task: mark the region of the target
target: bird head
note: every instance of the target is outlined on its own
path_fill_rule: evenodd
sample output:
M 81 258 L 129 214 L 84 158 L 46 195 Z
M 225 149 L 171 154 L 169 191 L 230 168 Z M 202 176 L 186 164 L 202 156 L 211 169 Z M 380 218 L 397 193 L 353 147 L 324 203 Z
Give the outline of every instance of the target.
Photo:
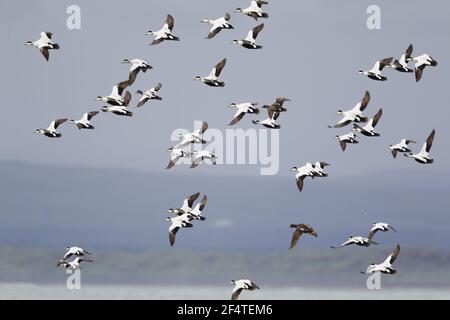
M 208 23 L 211 21 L 208 19 L 204 19 L 200 21 L 203 23 Z
M 171 219 L 172 218 L 168 217 L 164 220 L 169 221 L 171 221 Z
M 317 233 L 315 231 L 311 233 L 312 236 L 317 237 L 318 237 Z
M 106 106 L 104 106 L 100 109 L 104 112 L 108 112 L 108 107 Z
M 28 41 L 23 45 L 27 45 L 32 46 L 33 44 L 33 42 L 32 41 Z
M 291 171 L 297 171 L 298 169 L 298 167 L 293 167 L 292 166 Z
M 70 248 L 70 246 L 68 246 L 67 245 L 66 250 L 69 250 Z
M 197 76 L 193 79 L 196 80 L 201 80 L 201 77 L 199 76 Z
M 228 106 L 231 107 L 235 108 L 237 106 L 236 103 L 232 103 Z
M 144 34 L 147 35 L 152 35 L 155 33 L 152 31 L 148 31 Z
M 240 8 L 236 8 L 234 11 L 236 13 L 244 11 Z
M 75 123 L 75 120 L 69 120 L 70 123 Z
M 230 283 L 231 284 L 235 284 L 235 280 L 231 280 Z
M 98 101 L 104 100 L 103 99 L 103 97 L 99 96 L 97 96 L 95 100 Z
M 342 115 L 343 114 L 343 110 L 341 109 L 340 108 L 337 112 L 337 114 Z
M 56 267 L 62 266 L 64 265 L 68 262 L 64 260 L 59 260 L 56 266 L 58 266 Z
M 121 63 L 130 63 L 130 60 L 128 59 L 123 59 Z
M 230 43 L 233 44 L 239 44 L 239 40 L 234 40 Z
M 339 135 L 337 135 L 333 138 L 337 139 L 340 139 Z
M 172 147 L 171 147 L 166 151 L 171 152 L 172 152 L 174 148 Z
M 39 134 L 43 133 L 43 129 L 36 129 L 35 132 L 35 134 Z
M 364 71 L 363 70 L 359 70 L 358 73 L 359 74 L 364 74 Z

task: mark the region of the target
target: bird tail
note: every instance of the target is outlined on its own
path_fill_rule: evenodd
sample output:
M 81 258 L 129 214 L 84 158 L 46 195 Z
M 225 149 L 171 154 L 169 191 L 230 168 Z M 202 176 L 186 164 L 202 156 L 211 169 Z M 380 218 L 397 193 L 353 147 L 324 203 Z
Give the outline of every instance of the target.
M 218 87 L 225 87 L 225 83 L 223 82 L 218 82 L 217 81 Z
M 290 224 L 290 226 L 288 227 L 293 228 L 297 228 L 297 225 L 295 224 Z
M 52 49 L 60 49 L 60 48 L 59 44 L 55 43 L 52 44 Z
M 268 13 L 262 13 L 261 18 L 269 18 L 269 17 Z

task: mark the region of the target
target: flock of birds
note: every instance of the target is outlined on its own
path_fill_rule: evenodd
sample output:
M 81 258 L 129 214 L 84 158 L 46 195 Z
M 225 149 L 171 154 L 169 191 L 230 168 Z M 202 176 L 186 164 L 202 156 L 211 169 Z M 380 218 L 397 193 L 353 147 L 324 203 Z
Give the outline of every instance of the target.
M 353 123 L 353 132 L 335 136 L 342 150 L 346 150 L 347 144 L 359 144 L 356 133 L 369 137 L 379 137 L 380 135 L 375 129 L 384 112 L 381 108 L 370 118 L 363 114 L 370 101 L 370 93 L 366 91 L 361 101 L 348 111 L 338 110 L 338 114 L 342 116 L 341 120 L 329 128 L 343 128 Z M 140 59 L 125 59 L 121 62 L 131 65 L 127 80 L 117 83 L 109 96 L 99 96 L 95 99 L 108 105 L 101 107 L 100 111 L 121 116 L 131 117 L 134 113 L 128 110 L 132 94 L 127 90 L 135 81 L 139 73 L 152 69 L 151 65 Z M 358 72 L 375 81 L 387 81 L 382 72 L 386 67 L 404 73 L 415 73 L 416 82 L 421 80 L 425 67 L 438 65 L 435 59 L 426 54 L 416 57 L 412 57 L 413 48 L 412 44 L 397 61 L 391 57 L 377 61 L 371 70 L 362 70 Z M 184 198 L 181 207 L 167 210 L 174 216 L 166 219 L 169 223 L 169 244 L 174 247 L 178 230 L 193 227 L 193 221 L 205 221 L 203 212 L 208 200 L 206 194 L 195 204 L 201 193 L 196 193 Z M 193 132 L 179 135 L 180 143 L 168 149 L 171 154 L 167 169 L 172 169 L 181 158 L 192 158 L 191 168 L 195 168 L 205 160 L 210 160 L 212 164 L 216 164 L 216 157 L 212 152 L 203 150 L 191 152 L 183 149 L 192 144 L 206 144 L 203 135 L 208 128 L 208 122 L 203 122 L 201 127 Z M 409 146 L 415 141 L 406 138 L 395 144 L 390 145 L 389 148 L 394 158 L 400 153 L 423 164 L 434 163 L 429 154 L 435 135 L 434 128 L 420 151 L 413 154 Z M 304 182 L 307 177 L 314 179 L 328 176 L 324 169 L 331 164 L 321 161 L 290 169 L 295 172 L 296 183 L 299 191 L 303 190 Z M 280 129 L 280 125 L 276 122 L 281 113 L 288 111 L 284 104 L 291 100 L 285 97 L 278 97 L 274 103 L 261 107 L 267 110 L 268 118 L 261 120 L 251 120 L 255 124 L 271 129 Z M 367 237 L 359 236 L 351 236 L 340 245 L 330 247 L 336 249 L 352 245 L 367 247 L 377 243 L 373 239 L 377 232 L 398 231 L 386 223 L 379 222 L 373 224 Z M 56 265 L 73 271 L 81 268 L 81 262 L 93 262 L 87 258 L 91 253 L 79 247 L 67 247 L 66 254 Z M 177 41 L 181 39 L 173 34 L 174 19 L 169 13 L 162 28 L 157 31 L 149 31 L 144 34 L 154 36 L 151 46 L 167 41 Z M 40 38 L 36 42 L 29 41 L 25 44 L 38 48 L 48 62 L 50 50 L 56 50 L 61 47 L 52 40 L 52 32 L 42 32 Z M 260 112 L 257 103 L 231 103 L 229 107 L 237 110 L 229 125 L 235 125 L 247 114 L 257 116 Z M 224 87 L 225 83 L 218 78 L 226 65 L 227 60 L 223 59 L 213 67 L 209 75 L 194 78 L 211 87 Z M 392 265 L 401 251 L 399 244 L 395 249 L 382 263 L 370 265 L 364 273 L 380 272 L 387 274 L 396 274 Z M 228 14 L 215 20 L 205 19 L 200 22 L 210 24 L 211 28 L 206 39 L 212 39 L 223 30 L 235 29 L 230 22 L 232 16 Z M 268 1 L 257 1 L 253 0 L 248 8 L 237 8 L 234 12 L 242 13 L 256 20 L 270 17 L 263 9 L 263 5 L 267 5 Z M 259 49 L 263 47 L 256 43 L 257 36 L 264 29 L 264 24 L 260 24 L 249 31 L 245 39 L 233 40 L 231 44 L 236 44 L 248 49 Z M 291 240 L 290 249 L 294 248 L 302 235 L 318 236 L 314 228 L 306 223 L 289 225 L 294 229 Z M 137 90 L 136 93 L 141 96 L 136 107 L 142 107 L 150 100 L 163 100 L 158 94 L 162 87 L 161 82 L 146 91 Z M 62 124 L 68 121 L 67 117 L 53 120 L 49 127 L 37 129 L 36 132 L 50 138 L 59 138 L 63 135 L 57 131 Z M 230 281 L 234 286 L 231 299 L 236 301 L 242 291 L 259 289 L 258 285 L 247 279 Z M 91 122 L 94 117 L 98 115 L 99 111 L 91 111 L 85 113 L 80 120 L 69 120 L 79 129 L 95 129 Z M 414 70 L 408 65 L 414 61 Z M 67 260 L 74 257 L 72 261 Z

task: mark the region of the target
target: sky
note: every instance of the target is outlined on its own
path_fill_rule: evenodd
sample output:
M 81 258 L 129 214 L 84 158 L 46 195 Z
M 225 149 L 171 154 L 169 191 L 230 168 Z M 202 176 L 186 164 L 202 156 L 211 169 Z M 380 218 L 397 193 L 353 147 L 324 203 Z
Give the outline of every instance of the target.
M 232 39 L 242 39 L 257 23 L 247 16 L 233 12 L 234 8 L 247 6 L 249 1 L 237 0 L 226 1 L 212 0 L 185 1 L 181 0 L 115 2 L 107 1 L 58 1 L 43 0 L 4 2 L 0 3 L 0 35 L 9 48 L 1 52 L 2 85 L 4 89 L 3 106 L 9 121 L 3 121 L 0 160 L 17 160 L 33 163 L 129 169 L 154 173 L 163 172 L 170 155 L 165 151 L 174 143 L 170 138 L 173 131 L 179 128 L 193 129 L 194 121 L 207 120 L 211 129 L 225 130 L 235 111 L 225 107 L 232 102 L 258 102 L 262 105 L 272 103 L 278 95 L 293 99 L 287 105 L 289 112 L 279 117 L 280 161 L 279 175 L 288 176 L 290 167 L 308 162 L 323 161 L 331 163 L 330 173 L 338 177 L 369 173 L 403 171 L 425 173 L 448 173 L 450 130 L 446 122 L 450 114 L 444 89 L 449 77 L 450 68 L 445 58 L 449 56 L 448 32 L 450 25 L 447 14 L 450 5 L 445 1 L 431 1 L 434 10 L 418 11 L 418 1 L 272 1 L 264 8 L 270 16 L 257 40 L 264 49 L 251 51 L 231 44 Z M 142 58 L 155 68 L 144 74 L 139 74 L 137 81 L 130 89 L 133 93 L 132 106 L 137 104 L 136 90 L 148 89 L 160 81 L 163 85 L 160 94 L 164 100 L 148 103 L 130 119 L 102 113 L 94 119 L 95 131 L 78 131 L 72 124 L 61 125 L 62 139 L 52 140 L 33 134 L 36 128 L 47 127 L 51 120 L 61 117 L 79 119 L 84 112 L 101 109 L 102 104 L 95 100 L 96 96 L 109 94 L 114 84 L 127 78 L 129 66 L 119 63 L 125 58 Z M 384 114 L 377 128 L 381 138 L 361 138 L 361 143 L 342 152 L 333 136 L 348 133 L 350 128 L 338 130 L 326 128 L 340 119 L 336 112 L 339 108 L 352 108 L 362 97 L 367 89 L 373 97 L 366 112 L 370 117 L 382 106 Z M 370 69 L 377 59 L 393 56 L 398 58 L 411 42 L 414 46 L 414 55 L 428 53 L 439 62 L 438 68 L 427 68 L 421 81 L 416 84 L 413 75 L 387 70 L 388 82 L 376 82 L 357 74 L 359 69 Z M 430 166 L 423 166 L 402 157 L 393 161 L 387 146 L 405 137 L 418 141 L 413 149 L 418 150 L 433 128 L 438 130 L 431 155 L 437 160 Z M 202 166 L 194 172 L 187 167 L 177 167 L 167 174 L 176 175 L 180 172 L 195 175 L 259 175 L 259 165 L 227 165 L 214 167 Z M 156 46 L 148 46 L 152 39 L 143 33 L 161 28 L 168 12 L 175 17 L 174 33 L 181 38 L 181 42 L 166 42 Z M 40 31 L 51 31 L 62 49 L 51 52 L 50 62 L 46 62 L 36 49 L 24 45 L 25 41 L 38 39 Z M 196 75 L 207 75 L 215 64 L 226 57 L 227 64 L 221 76 L 226 88 L 211 88 L 193 80 Z M 232 13 L 231 22 L 236 29 L 223 31 L 212 40 L 205 40 L 210 25 L 200 23 L 201 19 L 222 17 L 227 12 Z M 66 27 L 67 7 L 74 4 L 81 8 L 81 30 L 70 30 Z M 377 4 L 381 10 L 381 30 L 369 30 L 366 25 L 368 5 Z M 235 127 L 245 129 L 254 128 L 250 117 L 246 117 Z

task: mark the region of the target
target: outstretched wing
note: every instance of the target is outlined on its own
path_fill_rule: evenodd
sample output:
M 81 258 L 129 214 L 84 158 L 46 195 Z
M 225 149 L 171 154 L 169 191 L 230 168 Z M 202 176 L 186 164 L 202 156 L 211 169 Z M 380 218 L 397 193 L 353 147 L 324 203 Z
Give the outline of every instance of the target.
M 245 113 L 246 112 L 239 112 L 239 114 L 233 118 L 233 120 L 228 124 L 231 125 L 235 125 L 237 123 L 244 117 Z
M 382 71 L 384 67 L 385 67 L 391 63 L 393 59 L 393 57 L 388 57 L 390 58 L 386 58 L 379 61 L 379 70 Z
M 238 298 L 243 289 L 242 288 L 238 288 L 240 289 L 234 290 L 232 295 L 231 300 L 238 300 Z
M 367 91 L 366 91 L 364 96 L 361 102 L 359 109 L 360 111 L 364 111 L 365 110 L 367 106 L 370 101 L 370 99 L 371 97 L 369 92 Z
M 435 129 L 433 129 L 431 133 L 427 139 L 426 142 L 426 146 L 425 150 L 429 153 L 432 146 L 435 135 Z
M 53 126 L 55 130 L 62 124 L 68 120 L 67 118 L 62 118 L 64 119 L 58 119 L 54 121 L 54 126 Z
M 264 27 L 264 23 L 261 24 L 253 28 L 251 31 L 252 38 L 255 40 L 257 37 L 259 33 Z M 250 36 L 250 33 L 249 34 Z
M 217 35 L 222 29 L 222 27 L 218 26 L 220 27 L 215 27 L 211 28 L 210 32 L 208 34 L 207 39 L 211 39 Z
M 166 20 L 164 27 L 164 28 L 170 30 L 168 31 L 172 32 L 174 25 L 174 19 L 171 14 L 168 14 Z
M 296 245 L 299 239 L 303 233 L 299 228 L 295 228 L 297 229 L 293 232 L 290 247 L 290 249 L 293 249 Z
M 218 77 L 222 71 L 223 68 L 225 67 L 227 59 L 225 58 L 217 64 L 214 69 L 215 69 L 215 76 Z
M 383 111 L 380 107 L 380 110 L 375 115 L 372 119 L 372 126 L 375 127 L 380 119 L 382 115 Z

